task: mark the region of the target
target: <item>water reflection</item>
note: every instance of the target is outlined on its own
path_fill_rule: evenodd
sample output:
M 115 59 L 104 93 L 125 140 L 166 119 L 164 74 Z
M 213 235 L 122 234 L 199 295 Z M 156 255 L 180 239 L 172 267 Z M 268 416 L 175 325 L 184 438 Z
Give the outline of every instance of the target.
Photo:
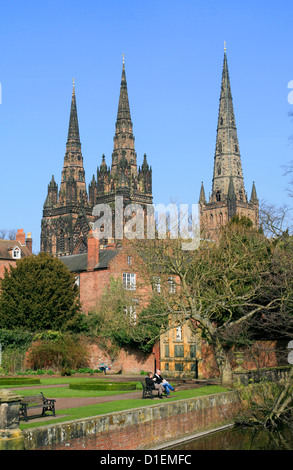
M 290 425 L 277 430 L 271 431 L 264 429 L 243 428 L 237 427 L 229 428 L 225 430 L 210 434 L 201 438 L 178 445 L 175 447 L 169 447 L 168 450 L 293 450 L 293 424 Z

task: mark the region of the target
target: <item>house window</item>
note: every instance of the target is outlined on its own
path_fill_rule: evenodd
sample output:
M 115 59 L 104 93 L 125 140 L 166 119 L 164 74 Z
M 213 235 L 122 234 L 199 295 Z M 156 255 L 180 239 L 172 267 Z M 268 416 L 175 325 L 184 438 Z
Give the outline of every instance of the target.
M 165 349 L 164 347 L 165 351 L 163 352 L 165 352 L 165 356 L 163 357 L 170 357 L 169 354 L 169 345 L 165 345 Z
M 176 286 L 174 277 L 170 277 L 168 278 L 169 288 L 169 293 L 175 293 L 176 289 Z
M 183 363 L 175 363 L 175 371 L 183 372 Z
M 16 247 L 13 248 L 12 257 L 15 259 L 20 259 L 21 257 L 21 252 L 20 248 L 16 246 Z
M 165 371 L 169 371 L 169 363 L 165 363 L 164 369 Z
M 136 274 L 134 273 L 123 273 L 123 285 L 124 289 L 129 290 L 136 290 Z
M 153 288 L 156 293 L 160 293 L 161 291 L 161 284 L 160 277 L 156 276 L 154 276 L 153 281 Z
M 184 357 L 184 346 L 182 345 L 175 345 L 174 348 L 174 357 Z
M 132 257 L 131 256 L 127 256 L 127 264 L 130 266 L 132 263 Z
M 75 278 L 75 283 L 79 288 L 80 284 L 80 279 L 79 275 L 76 275 Z
M 137 318 L 136 309 L 136 305 L 131 305 L 129 306 L 124 308 L 124 311 L 125 313 L 129 318 L 132 324 L 136 324 Z
M 196 345 L 190 345 L 190 357 L 192 358 L 196 357 Z

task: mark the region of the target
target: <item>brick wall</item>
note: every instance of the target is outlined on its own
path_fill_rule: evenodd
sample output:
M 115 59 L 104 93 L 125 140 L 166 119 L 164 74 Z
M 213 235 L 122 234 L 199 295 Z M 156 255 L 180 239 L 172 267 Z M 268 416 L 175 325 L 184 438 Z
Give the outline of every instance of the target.
M 230 422 L 241 406 L 238 395 L 234 391 L 226 393 L 164 403 L 94 417 L 90 418 L 24 430 L 25 440 L 25 449 L 30 450 L 138 450 L 148 449 L 171 440 L 189 436 L 201 431 L 211 429 Z
M 89 354 L 89 367 L 93 369 L 98 369 L 102 362 L 111 367 L 111 373 L 116 373 L 122 370 L 123 374 L 138 374 L 142 371 L 148 372 L 149 371 L 155 372 L 155 359 L 158 353 L 158 345 L 155 345 L 153 353 L 146 354 L 140 351 L 129 348 L 122 348 L 114 355 L 106 351 L 111 349 L 109 343 L 107 350 L 98 344 L 92 344 L 88 346 Z

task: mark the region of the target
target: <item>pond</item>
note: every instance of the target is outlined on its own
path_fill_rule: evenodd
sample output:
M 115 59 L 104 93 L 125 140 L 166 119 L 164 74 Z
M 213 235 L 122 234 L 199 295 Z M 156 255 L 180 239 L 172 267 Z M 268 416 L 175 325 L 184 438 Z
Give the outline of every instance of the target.
M 293 423 L 273 431 L 262 429 L 236 427 L 231 427 L 224 430 L 209 434 L 205 436 L 183 443 L 181 443 L 173 447 L 168 447 L 168 450 L 180 450 L 184 451 L 195 450 L 293 450 Z

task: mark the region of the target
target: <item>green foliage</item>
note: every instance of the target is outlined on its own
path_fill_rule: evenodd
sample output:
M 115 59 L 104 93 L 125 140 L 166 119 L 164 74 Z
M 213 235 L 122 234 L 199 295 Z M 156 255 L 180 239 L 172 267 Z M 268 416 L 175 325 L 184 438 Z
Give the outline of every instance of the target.
M 27 330 L 19 329 L 7 330 L 9 329 L 0 329 L 0 342 L 2 346 L 2 350 L 4 351 L 8 349 L 15 349 L 21 352 L 25 352 L 30 345 L 33 339 L 33 333 Z
M 29 385 L 40 384 L 40 379 L 35 378 L 15 377 L 7 377 L 3 378 L 0 378 L 0 387 L 4 385 L 11 385 L 9 386 L 18 385 L 22 385 L 20 386 Z
M 154 343 L 158 339 L 162 326 L 167 320 L 163 300 L 158 296 L 154 296 L 147 307 L 139 311 L 139 304 L 136 304 L 137 315 L 134 319 L 129 313 L 133 304 L 133 300 L 129 291 L 124 290 L 120 279 L 111 279 L 109 287 L 106 290 L 95 311 L 89 312 L 88 319 L 88 326 L 90 331 L 101 337 L 109 339 L 120 347 L 128 346 L 138 348 L 147 353 L 151 351 Z
M 0 301 L 0 328 L 12 330 L 22 328 L 32 331 L 45 330 L 81 329 L 82 321 L 77 287 L 75 283 L 75 277 L 59 259 L 53 257 L 46 253 L 35 255 L 18 260 L 15 267 L 5 271 L 4 277 L 0 281 L 1 296 Z
M 55 340 L 44 340 L 33 344 L 28 353 L 28 362 L 32 368 L 36 370 L 44 368 L 52 368 L 58 370 L 68 369 L 66 370 L 76 369 L 86 366 L 88 359 L 86 346 L 74 336 L 66 334 Z
M 136 382 L 110 382 L 101 382 L 95 381 L 97 382 L 89 382 L 70 384 L 69 387 L 70 389 L 79 390 L 92 390 L 113 391 L 125 391 L 136 390 Z

